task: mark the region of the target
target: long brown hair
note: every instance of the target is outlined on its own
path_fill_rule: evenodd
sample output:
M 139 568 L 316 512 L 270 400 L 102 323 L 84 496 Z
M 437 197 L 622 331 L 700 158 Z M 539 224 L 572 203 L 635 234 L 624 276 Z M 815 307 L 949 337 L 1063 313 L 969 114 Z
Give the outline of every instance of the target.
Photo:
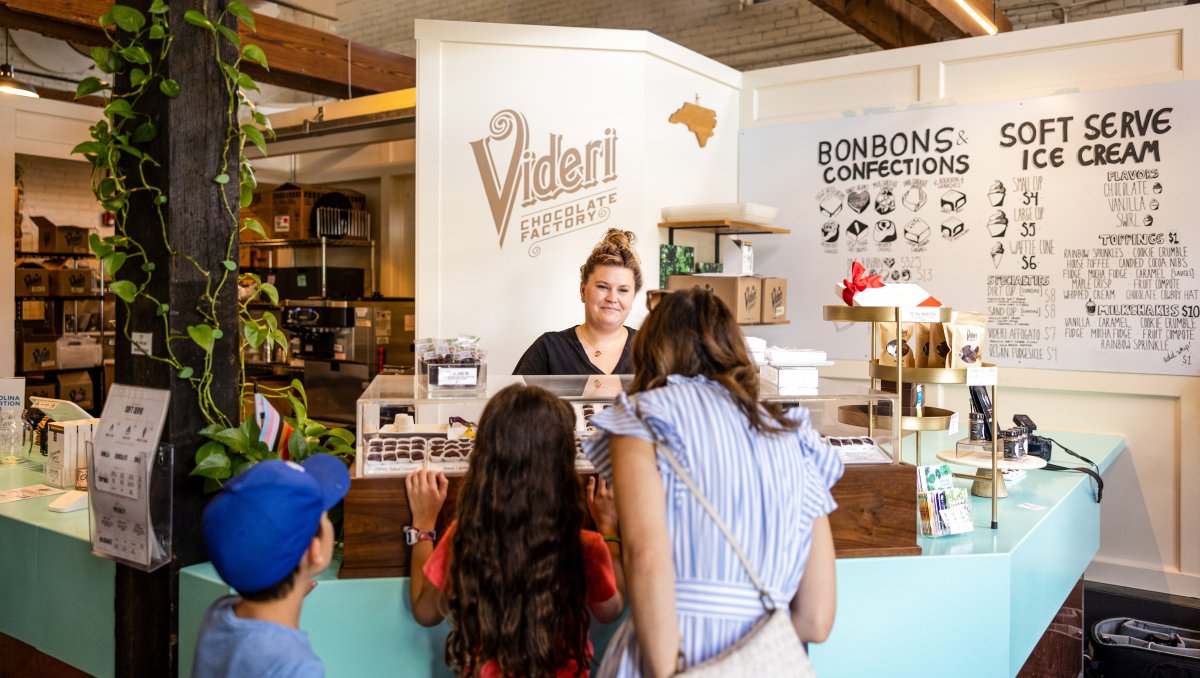
M 755 430 L 774 433 L 795 429 L 799 424 L 784 417 L 780 408 L 776 404 L 759 405 L 759 371 L 748 355 L 743 335 L 727 305 L 709 290 L 694 287 L 663 295 L 636 334 L 631 355 L 635 374 L 627 392 L 634 394 L 664 385 L 671 374 L 689 377 L 702 375 L 719 383 L 726 388 Z
M 587 259 L 580 269 L 581 285 L 585 285 L 597 266 L 613 266 L 627 268 L 633 272 L 635 283 L 635 292 L 640 291 L 643 285 L 643 276 L 639 258 L 634 248 L 636 237 L 633 232 L 612 228 L 607 231 L 603 239 L 595 246 Z
M 572 659 L 585 671 L 589 662 L 584 554 L 580 535 L 585 515 L 583 490 L 575 469 L 574 412 L 565 402 L 539 387 L 512 385 L 492 397 L 481 416 L 470 467 L 459 494 L 448 597 L 451 628 L 445 652 L 447 664 L 462 675 L 473 675 L 489 660 L 496 661 L 503 676 L 552 676 Z

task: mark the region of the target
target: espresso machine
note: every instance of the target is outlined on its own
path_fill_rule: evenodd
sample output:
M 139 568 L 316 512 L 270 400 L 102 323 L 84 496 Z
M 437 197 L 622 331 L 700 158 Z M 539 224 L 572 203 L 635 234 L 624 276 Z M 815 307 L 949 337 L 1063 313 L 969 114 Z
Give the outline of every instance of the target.
M 290 350 L 292 365 L 303 360 L 305 389 L 308 399 L 308 411 L 311 418 L 339 423 L 355 423 L 355 402 L 373 377 L 383 371 L 387 365 L 399 359 L 410 365 L 413 339 L 411 320 L 414 303 L 410 300 L 373 299 L 361 301 L 317 300 L 297 300 L 285 302 L 282 326 L 290 336 Z

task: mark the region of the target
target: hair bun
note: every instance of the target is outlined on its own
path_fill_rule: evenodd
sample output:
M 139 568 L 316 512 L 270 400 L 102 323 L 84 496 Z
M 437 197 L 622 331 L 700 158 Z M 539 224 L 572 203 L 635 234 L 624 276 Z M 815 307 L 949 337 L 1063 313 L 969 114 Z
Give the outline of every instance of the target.
M 631 231 L 622 230 L 617 228 L 610 228 L 607 232 L 602 241 L 604 243 L 613 245 L 625 249 L 633 250 L 636 242 L 636 234 Z
M 635 232 L 614 228 L 609 228 L 603 237 L 593 248 L 588 258 L 580 269 L 581 279 L 581 284 L 586 284 L 588 279 L 595 267 L 603 265 L 624 267 L 633 271 L 635 280 L 635 291 L 641 291 L 643 280 L 639 257 L 634 247 L 637 238 Z

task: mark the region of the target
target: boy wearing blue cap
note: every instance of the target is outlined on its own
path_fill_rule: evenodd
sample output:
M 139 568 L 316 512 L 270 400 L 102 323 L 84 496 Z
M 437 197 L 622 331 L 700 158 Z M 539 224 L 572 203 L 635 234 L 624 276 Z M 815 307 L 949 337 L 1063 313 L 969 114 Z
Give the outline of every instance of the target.
M 199 635 L 193 671 L 193 678 L 224 678 L 237 676 L 324 677 L 324 668 L 298 624 L 304 597 L 315 584 L 314 578 L 330 564 L 335 536 L 326 512 L 344 498 L 350 486 L 350 476 L 344 463 L 331 455 L 315 455 L 301 464 L 276 460 L 260 462 L 231 480 L 205 510 L 203 524 L 205 542 L 214 567 L 223 580 L 240 594 L 219 599 L 208 609 Z

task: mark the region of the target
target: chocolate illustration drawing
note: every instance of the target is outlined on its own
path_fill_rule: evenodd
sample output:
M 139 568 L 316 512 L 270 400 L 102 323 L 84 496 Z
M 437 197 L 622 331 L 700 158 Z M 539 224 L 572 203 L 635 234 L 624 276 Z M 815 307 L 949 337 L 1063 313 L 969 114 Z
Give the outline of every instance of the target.
M 996 242 L 990 251 L 991 257 L 994 264 L 994 268 L 998 268 L 1003 258 L 1005 250 L 1002 242 Z
M 1154 222 L 1154 218 L 1150 215 L 1146 215 L 1143 220 L 1144 227 L 1151 227 Z
M 822 241 L 826 243 L 835 243 L 838 241 L 840 233 L 840 227 L 838 223 L 834 221 L 828 221 L 822 225 L 821 229 L 822 237 Z
M 821 202 L 819 206 L 821 212 L 830 217 L 836 216 L 842 210 L 842 199 L 835 195 L 831 195 Z
M 874 233 L 874 240 L 878 243 L 888 243 L 897 240 L 897 231 L 895 222 L 887 219 L 883 219 L 876 222 Z
M 902 202 L 905 207 L 912 211 L 919 211 L 925 203 L 927 199 L 926 193 L 921 187 L 913 186 L 908 189 L 902 198 Z
M 930 228 L 926 222 L 920 218 L 916 218 L 909 222 L 904 228 L 904 237 L 906 241 L 915 246 L 923 245 L 928 242 L 930 235 Z
M 1153 193 L 1158 194 L 1162 193 L 1163 187 L 1160 182 L 1155 182 L 1152 187 Z
M 846 205 L 856 213 L 862 213 L 870 204 L 870 196 L 867 190 L 864 188 L 860 190 L 852 190 L 848 192 L 846 199 Z
M 846 231 L 852 243 L 856 243 L 864 241 L 866 238 L 866 234 L 870 227 L 866 223 L 856 220 L 848 226 L 847 231 Z
M 896 200 L 891 189 L 881 189 L 876 197 L 875 204 L 875 209 L 878 214 L 883 215 L 887 214 L 895 210 L 896 204 Z
M 940 203 L 942 212 L 959 212 L 966 206 L 966 196 L 962 192 L 955 190 L 948 190 L 941 196 Z
M 963 222 L 955 217 L 951 217 L 941 224 L 941 233 L 942 237 L 948 240 L 954 240 L 963 234 L 964 230 L 964 226 Z

